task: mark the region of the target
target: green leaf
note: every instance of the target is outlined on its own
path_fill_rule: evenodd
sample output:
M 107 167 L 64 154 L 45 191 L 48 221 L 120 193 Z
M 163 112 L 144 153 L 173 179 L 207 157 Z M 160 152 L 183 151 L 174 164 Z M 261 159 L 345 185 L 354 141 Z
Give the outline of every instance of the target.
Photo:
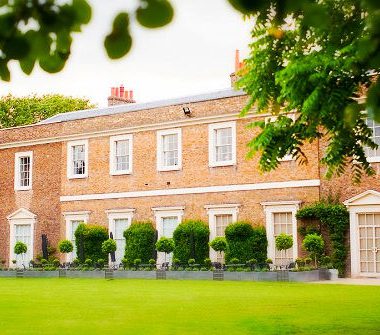
M 9 59 L 19 59 L 23 58 L 28 55 L 28 54 L 30 50 L 30 46 L 27 39 L 23 36 L 22 35 L 20 36 L 16 36 L 10 39 L 6 40 L 6 41 L 2 50 Z
M 32 57 L 27 57 L 25 58 L 24 58 L 19 61 L 20 65 L 21 68 L 24 73 L 28 75 L 32 72 L 35 64 L 36 59 Z
M 108 56 L 112 59 L 118 59 L 122 57 L 128 53 L 131 48 L 132 44 L 132 39 L 129 32 L 129 17 L 128 13 L 119 13 L 115 18 L 113 24 L 113 29 L 110 34 L 106 36 L 104 43 Z
M 65 65 L 66 59 L 61 56 L 57 54 L 52 54 L 54 55 L 48 55 L 45 57 L 40 59 L 39 64 L 42 69 L 47 72 L 51 73 L 55 73 L 59 72 L 63 69 Z
M 237 10 L 244 14 L 248 14 L 263 10 L 264 9 L 269 8 L 271 4 L 271 2 L 267 0 L 253 0 L 255 1 L 249 0 L 228 0 L 231 5 Z
M 172 21 L 174 15 L 174 11 L 170 3 L 166 0 L 141 0 L 141 5 L 136 11 L 136 17 L 139 23 L 143 26 L 149 28 L 156 28 L 161 27 L 166 25 Z
M 130 35 L 125 33 L 112 33 L 106 37 L 104 43 L 108 56 L 112 59 L 118 59 L 124 56 L 128 53 L 131 48 L 132 44 L 132 39 Z
M 73 0 L 73 4 L 72 5 L 76 15 L 76 17 L 81 23 L 86 24 L 91 20 L 92 12 L 91 7 L 86 0 Z
M 10 81 L 10 72 L 8 68 L 7 62 L 3 61 L 1 61 L 0 64 L 0 78 L 4 81 Z

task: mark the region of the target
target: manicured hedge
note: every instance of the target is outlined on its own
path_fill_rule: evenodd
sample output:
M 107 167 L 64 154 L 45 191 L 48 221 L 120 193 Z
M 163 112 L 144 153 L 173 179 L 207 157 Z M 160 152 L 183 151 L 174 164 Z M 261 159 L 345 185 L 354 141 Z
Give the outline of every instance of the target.
M 126 261 L 129 266 L 132 266 L 135 259 L 140 259 L 143 264 L 147 264 L 149 260 L 156 257 L 155 247 L 156 239 L 156 231 L 153 225 L 150 221 L 144 221 L 142 222 L 133 222 L 129 228 L 124 232 L 124 236 L 126 240 L 125 257 Z
M 107 229 L 103 226 L 94 224 L 80 224 L 75 232 L 75 242 L 77 249 L 77 255 L 81 263 L 84 263 L 86 259 L 90 259 L 93 261 L 100 259 L 108 259 L 108 255 L 102 251 L 102 243 L 108 239 L 108 233 Z
M 185 220 L 176 228 L 173 234 L 173 238 L 175 245 L 174 254 L 174 258 L 178 259 L 182 264 L 187 264 L 189 259 L 195 259 L 196 264 L 202 264 L 205 258 L 209 257 L 209 244 L 208 246 L 210 232 L 207 224 L 200 220 Z
M 226 262 L 229 263 L 231 259 L 237 258 L 241 263 L 245 263 L 251 259 L 255 259 L 260 264 L 265 263 L 267 256 L 267 241 L 265 229 L 261 226 L 253 227 L 249 222 L 237 222 L 227 226 L 225 232 L 227 243 L 227 249 L 225 255 Z

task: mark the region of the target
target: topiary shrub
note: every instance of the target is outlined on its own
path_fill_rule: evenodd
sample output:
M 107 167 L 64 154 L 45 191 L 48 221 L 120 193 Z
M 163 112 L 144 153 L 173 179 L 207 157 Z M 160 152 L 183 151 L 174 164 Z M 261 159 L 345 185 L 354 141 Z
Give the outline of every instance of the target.
M 124 232 L 124 236 L 126 240 L 125 257 L 128 261 L 128 266 L 132 266 L 135 259 L 141 259 L 142 263 L 147 264 L 150 258 L 155 258 L 155 253 L 156 231 L 153 225 L 149 220 L 144 222 L 133 222 L 129 228 Z
M 258 263 L 264 264 L 267 256 L 267 240 L 265 228 L 260 226 L 254 227 L 248 222 L 242 222 L 244 221 L 231 224 L 226 227 L 225 233 L 227 244 L 227 248 L 225 256 L 227 263 L 233 258 L 238 258 L 242 263 L 246 263 L 249 259 L 256 259 Z
M 63 240 L 59 242 L 58 247 L 59 251 L 62 253 L 69 253 L 73 251 L 73 245 L 71 241 L 67 240 Z
M 209 244 L 212 249 L 217 252 L 225 252 L 227 248 L 227 242 L 225 237 L 216 237 L 216 238 L 212 240 Z
M 87 258 L 94 260 L 101 259 L 107 259 L 107 253 L 102 252 L 102 243 L 108 239 L 108 231 L 104 226 L 92 224 L 80 224 L 75 232 L 75 241 L 77 249 L 78 257 L 81 263 L 84 263 Z
M 208 246 L 210 232 L 207 224 L 200 220 L 185 220 L 176 228 L 173 234 L 173 238 L 175 245 L 173 256 L 178 259 L 179 259 L 182 264 L 186 264 L 188 260 L 192 258 L 195 259 L 196 263 L 199 264 L 209 255 L 209 244 Z
M 117 249 L 117 245 L 115 240 L 112 239 L 108 239 L 103 242 L 101 247 L 104 254 L 109 254 L 116 251 Z
M 27 245 L 24 243 L 19 241 L 17 242 L 16 243 L 14 247 L 14 252 L 16 255 L 25 254 L 27 251 Z
M 303 248 L 310 253 L 312 257 L 313 257 L 315 262 L 315 266 L 317 267 L 317 261 L 322 255 L 324 251 L 324 242 L 323 237 L 317 234 L 309 234 L 307 235 L 306 235 L 302 243 Z
M 172 238 L 162 237 L 156 242 L 156 250 L 160 252 L 164 252 L 165 256 L 165 258 L 164 262 L 166 263 L 166 258 L 169 253 L 173 252 L 175 246 L 174 242 Z

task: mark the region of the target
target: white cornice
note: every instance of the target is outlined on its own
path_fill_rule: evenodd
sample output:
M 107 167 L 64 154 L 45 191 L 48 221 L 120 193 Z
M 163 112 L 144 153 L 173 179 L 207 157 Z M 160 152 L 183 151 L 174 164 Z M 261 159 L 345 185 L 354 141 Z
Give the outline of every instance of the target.
M 272 189 L 287 188 L 310 187 L 316 187 L 320 186 L 320 179 L 309 179 L 307 180 L 298 180 L 290 181 L 247 184 L 221 185 L 217 186 L 195 187 L 171 189 L 163 189 L 143 191 L 136 191 L 112 193 L 86 194 L 78 195 L 67 195 L 59 197 L 61 202 L 96 200 L 112 199 L 129 198 L 150 197 L 158 196 L 179 195 L 194 194 L 227 192 L 246 191 Z
M 105 136 L 112 136 L 135 133 L 144 131 L 168 129 L 176 127 L 196 125 L 197 124 L 205 124 L 217 122 L 231 121 L 241 119 L 246 119 L 254 117 L 261 117 L 267 114 L 261 114 L 253 115 L 253 112 L 244 117 L 239 117 L 237 112 L 234 113 L 201 117 L 192 119 L 192 118 L 162 122 L 148 125 L 144 125 L 103 130 L 78 134 L 66 135 L 45 138 L 4 143 L 0 144 L 0 149 L 5 149 L 19 147 L 38 145 L 44 144 L 80 140 Z

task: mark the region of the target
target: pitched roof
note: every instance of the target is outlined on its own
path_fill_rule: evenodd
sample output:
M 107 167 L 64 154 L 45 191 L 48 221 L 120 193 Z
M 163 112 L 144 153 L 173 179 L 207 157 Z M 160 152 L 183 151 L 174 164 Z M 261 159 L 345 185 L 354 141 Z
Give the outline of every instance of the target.
M 179 105 L 195 102 L 199 102 L 239 96 L 245 95 L 245 92 L 241 91 L 237 91 L 230 88 L 228 89 L 220 90 L 212 92 L 190 96 L 175 98 L 143 103 L 137 103 L 113 106 L 105 108 L 83 110 L 58 114 L 42 121 L 36 124 L 45 124 L 69 121 L 90 118 L 100 116 L 104 116 L 150 109 L 155 108 L 168 106 Z

